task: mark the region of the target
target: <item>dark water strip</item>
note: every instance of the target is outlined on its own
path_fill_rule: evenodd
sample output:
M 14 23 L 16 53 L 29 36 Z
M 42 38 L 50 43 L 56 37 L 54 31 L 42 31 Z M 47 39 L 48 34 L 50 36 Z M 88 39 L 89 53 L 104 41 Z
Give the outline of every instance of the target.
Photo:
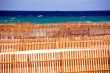
M 37 16 L 41 15 L 46 16 L 110 16 L 110 11 L 0 11 L 0 16 Z

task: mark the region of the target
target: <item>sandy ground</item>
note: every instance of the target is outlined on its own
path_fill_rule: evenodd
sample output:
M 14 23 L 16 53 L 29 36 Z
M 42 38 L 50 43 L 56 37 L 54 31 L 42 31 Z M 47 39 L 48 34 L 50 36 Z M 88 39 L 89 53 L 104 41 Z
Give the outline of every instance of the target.
M 65 23 L 49 24 L 45 24 L 29 23 L 1 23 L 0 26 L 0 38 L 3 39 L 17 39 L 21 38 L 19 39 L 28 38 L 47 38 L 45 37 L 51 38 L 66 37 L 82 36 L 87 36 L 87 35 L 91 36 L 98 35 L 109 35 L 110 33 L 110 23 Z
M 1 23 L 0 26 L 0 44 L 1 52 L 6 52 L 28 50 L 45 49 L 50 49 L 67 48 L 90 48 L 90 45 L 93 49 L 94 48 L 97 46 L 101 48 L 103 48 L 104 47 L 100 45 L 105 45 L 105 47 L 110 44 L 110 41 L 108 41 L 110 38 L 110 23 L 84 23 L 78 22 L 80 23 L 65 23 L 49 24 L 45 24 L 27 23 Z

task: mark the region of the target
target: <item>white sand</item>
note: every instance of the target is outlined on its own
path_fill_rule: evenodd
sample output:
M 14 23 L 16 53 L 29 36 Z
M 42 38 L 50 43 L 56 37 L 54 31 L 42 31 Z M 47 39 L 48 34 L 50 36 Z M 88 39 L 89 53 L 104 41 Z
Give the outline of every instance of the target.
M 53 53 L 62 52 L 75 51 L 80 51 L 87 50 L 85 51 L 89 50 L 87 51 L 92 50 L 104 50 L 104 49 L 86 49 L 88 48 L 84 49 L 86 48 L 80 49 L 76 48 L 78 49 L 73 48 L 75 49 L 51 49 L 39 50 L 32 50 L 24 51 L 12 52 L 1 52 L 0 55 L 3 54 L 29 54 L 42 53 Z M 105 50 L 109 50 L 110 49 L 106 49 Z

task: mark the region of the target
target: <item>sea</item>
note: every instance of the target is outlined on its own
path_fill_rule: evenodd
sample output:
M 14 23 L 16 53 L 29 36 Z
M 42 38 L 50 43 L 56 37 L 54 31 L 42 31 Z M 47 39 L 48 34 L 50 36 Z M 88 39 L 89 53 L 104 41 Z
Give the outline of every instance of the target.
M 28 22 L 39 23 L 43 24 L 48 23 L 53 23 L 68 22 L 110 22 L 110 11 L 0 11 L 0 23 L 5 23 L 20 22 Z

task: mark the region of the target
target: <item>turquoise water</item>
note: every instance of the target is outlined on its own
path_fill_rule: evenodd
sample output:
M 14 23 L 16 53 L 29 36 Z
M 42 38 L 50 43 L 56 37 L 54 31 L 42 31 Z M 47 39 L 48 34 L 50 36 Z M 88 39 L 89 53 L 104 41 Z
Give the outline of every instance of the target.
M 110 22 L 110 16 L 77 16 L 73 17 L 75 16 L 63 17 L 65 16 L 61 17 L 63 16 L 60 17 L 56 16 L 58 17 L 53 16 L 55 17 L 48 17 L 44 16 L 46 17 L 40 16 L 3 16 L 5 17 L 0 16 L 0 23 L 14 22 L 28 22 L 41 23 L 52 23 L 65 22 Z

